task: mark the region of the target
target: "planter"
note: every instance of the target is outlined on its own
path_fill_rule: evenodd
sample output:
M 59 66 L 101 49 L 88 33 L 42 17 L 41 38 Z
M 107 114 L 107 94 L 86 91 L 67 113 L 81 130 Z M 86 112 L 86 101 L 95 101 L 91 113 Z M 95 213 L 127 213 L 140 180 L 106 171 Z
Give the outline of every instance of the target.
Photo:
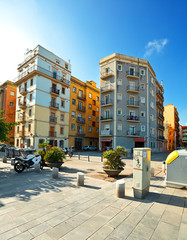
M 60 169 L 61 165 L 65 162 L 52 163 L 46 162 L 46 165 L 51 168 L 55 167 Z
M 116 170 L 112 169 L 103 168 L 103 169 L 109 177 L 117 177 L 120 173 L 120 172 L 124 170 L 124 168 Z

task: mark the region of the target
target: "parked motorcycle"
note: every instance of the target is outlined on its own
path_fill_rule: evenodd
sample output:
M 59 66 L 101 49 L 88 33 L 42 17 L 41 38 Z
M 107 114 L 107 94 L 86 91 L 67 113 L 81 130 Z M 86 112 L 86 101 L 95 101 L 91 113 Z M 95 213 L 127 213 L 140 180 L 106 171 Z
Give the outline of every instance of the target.
M 34 154 L 30 154 L 25 157 L 27 158 L 25 158 L 21 156 L 16 157 L 14 161 L 14 170 L 19 173 L 23 172 L 25 168 L 34 168 L 35 163 L 36 164 L 40 164 L 40 167 L 42 170 L 45 163 L 43 163 L 41 156 L 39 154 L 33 155 Z

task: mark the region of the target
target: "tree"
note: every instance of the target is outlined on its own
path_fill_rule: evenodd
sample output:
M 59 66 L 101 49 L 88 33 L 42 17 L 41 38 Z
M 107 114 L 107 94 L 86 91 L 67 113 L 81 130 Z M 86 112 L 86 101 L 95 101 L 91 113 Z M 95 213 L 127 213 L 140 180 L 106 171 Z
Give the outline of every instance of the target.
M 0 111 L 0 141 L 2 142 L 9 141 L 9 138 L 7 137 L 9 133 L 10 129 L 11 131 L 13 127 L 20 124 L 19 122 L 12 122 L 10 123 L 6 122 L 6 118 L 3 117 L 4 111 Z

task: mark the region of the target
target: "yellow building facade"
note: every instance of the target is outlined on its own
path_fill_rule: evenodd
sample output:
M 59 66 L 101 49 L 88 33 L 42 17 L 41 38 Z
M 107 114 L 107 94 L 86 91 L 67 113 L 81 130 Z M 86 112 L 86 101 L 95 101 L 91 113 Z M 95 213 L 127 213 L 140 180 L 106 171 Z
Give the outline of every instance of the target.
M 76 150 L 82 150 L 84 146 L 90 146 L 99 147 L 99 120 L 100 90 L 96 87 L 96 83 L 93 81 L 88 81 L 84 82 L 72 76 L 71 78 L 70 91 L 70 115 L 69 120 L 70 118 L 69 131 L 69 147 L 75 147 Z

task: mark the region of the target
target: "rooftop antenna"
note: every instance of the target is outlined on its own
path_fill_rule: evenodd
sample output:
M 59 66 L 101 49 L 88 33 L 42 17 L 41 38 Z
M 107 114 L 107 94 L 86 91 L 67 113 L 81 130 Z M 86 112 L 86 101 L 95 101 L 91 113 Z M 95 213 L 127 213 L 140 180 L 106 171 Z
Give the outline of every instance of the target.
M 163 80 L 161 80 L 161 85 L 163 88 Z

